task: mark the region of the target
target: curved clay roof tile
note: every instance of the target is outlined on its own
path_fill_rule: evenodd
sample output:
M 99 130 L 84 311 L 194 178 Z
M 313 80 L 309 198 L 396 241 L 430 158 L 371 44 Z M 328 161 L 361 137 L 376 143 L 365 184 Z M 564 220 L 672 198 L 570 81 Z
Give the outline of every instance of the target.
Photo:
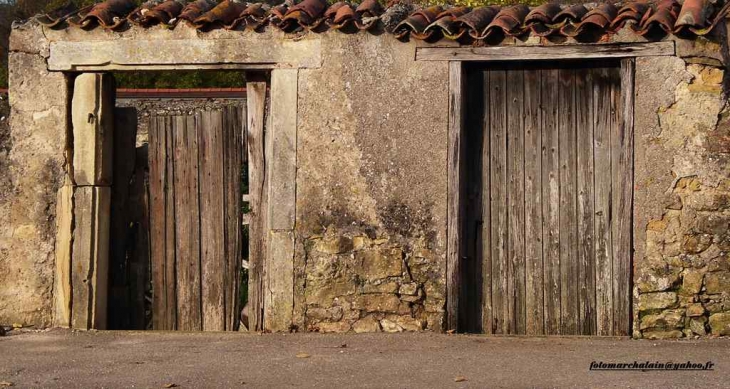
M 95 4 L 88 12 L 84 14 L 80 13 L 68 19 L 69 23 L 82 28 L 89 29 L 99 25 L 106 29 L 117 29 L 126 23 L 126 16 L 135 8 L 136 4 L 131 0 L 108 0 L 103 2 Z
M 592 35 L 603 35 L 607 32 L 607 28 L 616 16 L 618 12 L 617 8 L 612 3 L 605 3 L 599 5 L 587 13 L 579 23 L 569 23 L 560 29 L 562 34 L 572 37 L 577 37 L 582 34 L 587 33 L 592 33 Z
M 453 7 L 444 11 L 437 15 L 436 20 L 425 29 L 425 33 L 430 37 L 432 33 L 440 32 L 445 38 L 455 40 L 462 37 L 464 31 L 461 27 L 462 23 L 458 22 L 458 18 L 467 14 L 473 10 L 469 7 Z
M 642 19 L 639 26 L 632 26 L 633 30 L 640 35 L 652 35 L 658 31 L 661 31 L 665 34 L 672 32 L 680 7 L 676 0 L 663 0 L 654 6 L 654 12 L 647 12 Z
M 241 26 L 253 30 L 257 30 L 265 24 L 267 20 L 267 15 L 270 8 L 267 4 L 261 3 L 254 3 L 245 8 L 241 13 L 227 28 L 230 29 L 235 29 Z
M 286 32 L 293 32 L 303 27 L 304 28 L 312 29 L 318 26 L 322 23 L 324 13 L 327 7 L 327 3 L 326 0 L 305 0 L 289 8 L 279 24 L 279 28 Z
M 183 9 L 177 19 L 179 20 L 183 20 L 189 23 L 193 23 L 194 21 L 205 13 L 212 9 L 216 4 L 209 0 L 197 0 L 187 4 Z
M 479 39 L 493 40 L 494 39 L 502 39 L 505 35 L 512 36 L 518 36 L 524 34 L 527 30 L 523 27 L 523 23 L 530 10 L 525 4 L 518 4 L 501 10 L 483 32 Z
M 127 16 L 127 20 L 136 25 L 139 25 L 141 21 L 145 14 L 155 7 L 160 4 L 162 0 L 150 0 L 143 3 L 135 9 Z
M 624 27 L 626 23 L 631 22 L 635 25 L 639 23 L 643 17 L 647 12 L 651 12 L 651 7 L 649 3 L 643 2 L 633 2 L 624 4 L 619 10 L 617 15 L 612 22 L 610 27 L 613 32 Z
M 145 13 L 140 23 L 143 26 L 148 26 L 156 24 L 170 25 L 172 21 L 178 18 L 184 7 L 182 2 L 175 0 L 169 0 L 162 3 Z
M 425 29 L 436 20 L 436 18 L 443 10 L 442 6 L 433 6 L 428 8 L 417 11 L 398 24 L 393 32 L 396 38 L 403 39 L 408 35 L 409 35 L 417 39 L 427 39 L 430 35 L 425 33 Z
M 224 0 L 212 9 L 194 20 L 193 24 L 197 29 L 204 30 L 209 30 L 218 26 L 228 26 L 234 22 L 241 13 L 245 10 L 246 6 L 245 4 L 235 1 L 229 0 Z
M 338 29 L 345 28 L 353 24 L 359 17 L 354 7 L 350 3 L 346 3 L 337 9 L 331 17 L 326 17 L 328 25 L 333 28 Z
M 529 14 L 525 18 L 524 23 L 525 27 L 529 28 L 536 36 L 547 36 L 558 30 L 551 27 L 554 19 L 562 10 L 559 4 L 555 3 L 547 3 L 532 9 Z
M 376 0 L 365 0 L 355 9 L 357 16 L 355 23 L 356 27 L 361 30 L 365 30 L 369 29 L 375 25 L 379 18 L 385 11 L 381 4 Z
M 80 13 L 88 12 L 93 6 L 92 5 L 79 9 L 73 2 L 69 2 L 61 7 L 53 10 L 44 14 L 36 15 L 35 19 L 41 24 L 47 27 L 55 28 L 61 25 L 69 18 Z
M 576 23 L 580 22 L 584 16 L 588 13 L 588 9 L 583 4 L 579 4 L 575 5 L 572 5 L 564 9 L 554 17 L 552 28 L 558 29 L 571 22 Z
M 675 24 L 674 29 L 674 33 L 685 35 L 690 32 L 697 35 L 707 35 L 718 23 L 724 19 L 730 9 L 730 0 L 715 14 L 715 9 L 714 2 L 707 0 L 685 0 L 682 6 Z
M 482 31 L 491 23 L 495 16 L 499 13 L 500 9 L 498 6 L 488 6 L 486 7 L 482 7 L 475 9 L 464 15 L 459 17 L 456 21 L 459 25 L 461 31 L 457 34 L 459 38 L 466 32 L 468 33 L 471 38 L 476 39 L 480 36 Z

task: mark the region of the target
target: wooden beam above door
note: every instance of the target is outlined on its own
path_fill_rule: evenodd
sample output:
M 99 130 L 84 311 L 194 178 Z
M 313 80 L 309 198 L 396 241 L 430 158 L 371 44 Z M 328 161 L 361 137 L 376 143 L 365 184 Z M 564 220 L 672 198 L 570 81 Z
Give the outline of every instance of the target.
M 499 61 L 522 60 L 555 60 L 578 59 L 615 58 L 626 58 L 644 56 L 668 56 L 675 55 L 675 44 L 672 40 L 662 42 L 603 44 L 560 45 L 550 46 L 503 46 L 481 47 L 422 47 L 416 48 L 416 60 L 429 61 Z

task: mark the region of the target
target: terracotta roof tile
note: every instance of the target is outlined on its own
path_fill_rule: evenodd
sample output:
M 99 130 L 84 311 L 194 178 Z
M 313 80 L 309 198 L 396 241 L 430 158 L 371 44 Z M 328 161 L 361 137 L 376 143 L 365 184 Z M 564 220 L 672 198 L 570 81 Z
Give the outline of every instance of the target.
M 658 39 L 669 34 L 687 37 L 706 35 L 723 19 L 730 9 L 730 1 L 716 0 L 685 0 L 680 4 L 677 0 L 641 1 L 626 2 L 619 7 L 611 3 L 564 5 L 549 3 L 532 8 L 521 4 L 506 7 L 490 6 L 477 8 L 441 6 L 422 8 L 408 4 L 396 2 L 386 9 L 376 0 L 364 0 L 358 5 L 342 1 L 329 5 L 326 0 L 304 0 L 297 2 L 286 0 L 283 4 L 272 7 L 262 3 L 245 3 L 241 0 L 224 0 L 217 3 L 212 0 L 151 0 L 136 8 L 133 0 L 108 0 L 79 10 L 72 5 L 35 17 L 40 23 L 51 28 L 78 27 L 89 29 L 99 26 L 117 31 L 129 23 L 145 27 L 161 24 L 173 27 L 182 20 L 201 31 L 221 28 L 258 30 L 268 25 L 286 32 L 312 31 L 317 33 L 332 29 L 350 33 L 360 30 L 369 30 L 379 25 L 400 40 L 417 39 L 435 41 L 443 38 L 465 42 L 480 41 L 487 44 L 497 44 L 507 36 L 522 37 L 530 34 L 543 37 L 572 37 L 579 41 L 598 41 L 626 27 L 647 39 Z

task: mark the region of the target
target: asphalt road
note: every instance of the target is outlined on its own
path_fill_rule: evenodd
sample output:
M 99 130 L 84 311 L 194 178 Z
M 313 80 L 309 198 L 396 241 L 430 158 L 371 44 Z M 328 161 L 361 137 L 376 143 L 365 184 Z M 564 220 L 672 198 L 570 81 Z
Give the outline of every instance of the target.
M 11 332 L 10 336 L 0 337 L 0 387 L 121 388 L 257 388 L 261 387 L 372 388 L 513 388 L 582 387 L 660 388 L 677 387 L 730 388 L 730 339 L 667 341 L 653 341 L 606 338 L 566 337 L 558 338 L 496 337 L 430 334 L 372 334 L 350 335 L 139 332 L 73 332 L 65 330 L 53 330 L 42 332 Z M 713 370 L 691 371 L 589 371 L 591 362 L 714 362 Z

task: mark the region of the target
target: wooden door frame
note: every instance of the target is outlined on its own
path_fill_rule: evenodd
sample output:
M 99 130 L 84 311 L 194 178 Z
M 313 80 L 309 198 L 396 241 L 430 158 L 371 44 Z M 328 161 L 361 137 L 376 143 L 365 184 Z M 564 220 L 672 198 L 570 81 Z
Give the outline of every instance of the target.
M 671 41 L 649 43 L 539 46 L 455 47 L 422 47 L 416 49 L 416 59 L 427 61 L 447 61 L 449 65 L 448 105 L 447 186 L 447 247 L 446 270 L 446 308 L 445 331 L 460 331 L 459 320 L 461 287 L 462 283 L 462 262 L 465 244 L 462 240 L 464 215 L 465 169 L 465 144 L 462 140 L 465 135 L 465 101 L 466 93 L 464 61 L 493 62 L 543 60 L 560 61 L 582 59 L 621 59 L 621 96 L 624 112 L 622 124 L 626 130 L 628 146 L 633 151 L 634 115 L 634 86 L 635 58 L 641 56 L 675 56 L 675 44 Z M 632 311 L 630 300 L 632 278 L 628 286 L 629 306 L 629 327 L 631 327 Z M 630 258 L 626 271 L 631 274 L 631 264 L 634 258 Z M 633 253 L 632 233 L 628 237 Z M 623 189 L 633 191 L 633 185 L 628 185 Z M 633 208 L 633 192 L 630 206 L 629 215 Z M 630 169 L 633 183 L 633 160 Z M 631 328 L 627 328 L 627 333 L 631 334 Z

